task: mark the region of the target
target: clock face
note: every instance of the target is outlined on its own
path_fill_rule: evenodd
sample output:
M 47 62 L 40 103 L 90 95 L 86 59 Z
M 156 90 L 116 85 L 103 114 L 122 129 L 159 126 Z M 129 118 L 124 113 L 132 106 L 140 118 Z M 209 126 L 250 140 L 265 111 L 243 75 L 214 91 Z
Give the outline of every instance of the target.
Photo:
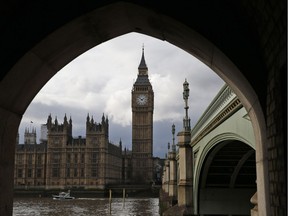
M 143 105 L 147 104 L 148 100 L 148 99 L 146 95 L 141 94 L 141 95 L 138 96 L 136 100 L 137 104 L 139 105 Z

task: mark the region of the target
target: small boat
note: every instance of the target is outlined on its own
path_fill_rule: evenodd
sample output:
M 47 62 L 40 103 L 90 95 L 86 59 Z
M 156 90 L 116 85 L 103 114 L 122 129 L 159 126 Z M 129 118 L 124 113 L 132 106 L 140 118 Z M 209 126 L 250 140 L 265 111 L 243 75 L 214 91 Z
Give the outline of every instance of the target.
M 75 197 L 70 196 L 70 190 L 67 191 L 69 192 L 61 192 L 57 195 L 52 195 L 54 201 L 55 200 L 66 200 L 75 199 Z

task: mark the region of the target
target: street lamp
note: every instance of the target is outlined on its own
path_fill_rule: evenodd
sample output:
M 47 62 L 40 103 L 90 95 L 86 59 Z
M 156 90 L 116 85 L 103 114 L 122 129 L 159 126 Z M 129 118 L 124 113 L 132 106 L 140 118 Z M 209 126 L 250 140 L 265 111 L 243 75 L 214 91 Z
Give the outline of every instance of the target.
M 173 122 L 172 129 L 173 140 L 172 147 L 172 152 L 175 152 L 176 151 L 175 140 L 175 136 L 174 138 L 175 132 L 175 126 Z
M 188 105 L 189 89 L 189 84 L 185 78 L 185 82 L 183 84 L 183 98 L 185 102 L 185 108 L 184 106 L 185 112 L 185 118 L 183 120 L 183 126 L 185 131 L 190 131 L 191 128 L 190 123 L 190 118 L 188 116 L 188 111 L 189 107 Z

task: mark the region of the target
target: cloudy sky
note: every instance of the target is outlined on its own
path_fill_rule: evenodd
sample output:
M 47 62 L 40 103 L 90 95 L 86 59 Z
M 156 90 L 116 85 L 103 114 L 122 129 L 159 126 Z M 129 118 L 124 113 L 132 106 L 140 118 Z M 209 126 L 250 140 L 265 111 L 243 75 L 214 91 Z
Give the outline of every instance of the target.
M 209 104 L 224 84 L 223 80 L 207 66 L 191 55 L 169 43 L 144 35 L 136 33 L 130 33 L 101 44 L 91 49 L 72 61 L 56 74 L 42 89 L 34 99 L 26 111 L 19 128 L 20 143 L 23 143 L 25 128 L 36 128 L 38 140 L 40 136 L 40 127 L 47 122 L 47 118 L 50 113 L 54 120 L 56 116 L 59 123 L 63 123 L 64 116 L 71 117 L 73 122 L 73 137 L 85 136 L 85 127 L 87 114 L 93 117 L 95 122 L 100 122 L 103 114 L 109 118 L 109 138 L 112 143 L 118 144 L 121 138 L 123 146 L 131 149 L 132 131 L 131 93 L 132 87 L 137 77 L 138 67 L 141 59 L 143 43 L 148 73 L 154 92 L 154 155 L 163 158 L 167 152 L 167 146 L 168 142 L 172 143 L 171 127 L 174 122 L 176 128 L 175 141 L 177 142 L 177 133 L 182 130 L 182 123 L 185 112 L 182 94 L 183 90 L 183 82 L 187 79 L 190 88 L 189 107 L 192 128 Z

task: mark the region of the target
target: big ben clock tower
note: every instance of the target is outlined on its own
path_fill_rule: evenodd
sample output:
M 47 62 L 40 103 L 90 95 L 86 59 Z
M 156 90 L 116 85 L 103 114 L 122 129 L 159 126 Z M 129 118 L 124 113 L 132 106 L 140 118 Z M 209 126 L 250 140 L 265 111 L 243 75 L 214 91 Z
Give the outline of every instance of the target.
M 147 183 L 151 182 L 153 173 L 153 120 L 154 98 L 154 93 L 150 82 L 148 76 L 148 68 L 147 68 L 144 56 L 144 47 L 142 50 L 142 56 L 140 64 L 138 68 L 138 75 L 136 80 L 133 86 L 132 93 L 132 170 L 132 175 L 134 183 Z

